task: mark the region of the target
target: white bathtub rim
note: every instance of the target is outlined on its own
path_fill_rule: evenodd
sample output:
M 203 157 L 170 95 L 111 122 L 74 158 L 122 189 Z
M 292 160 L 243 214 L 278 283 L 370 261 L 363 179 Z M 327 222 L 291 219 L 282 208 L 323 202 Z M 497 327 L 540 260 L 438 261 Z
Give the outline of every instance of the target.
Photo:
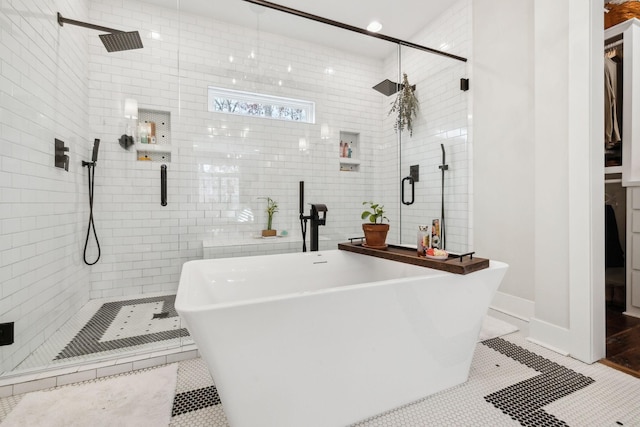
M 182 296 L 186 291 L 181 292 L 179 287 L 177 293 L 175 304 L 176 309 L 179 311 L 196 313 L 213 309 L 225 309 L 243 306 L 250 306 L 267 302 L 304 298 L 325 294 L 340 292 L 352 292 L 364 288 L 384 286 L 397 285 L 419 280 L 432 279 L 449 276 L 462 276 L 457 274 L 425 267 L 417 266 L 429 270 L 429 274 L 422 276 L 415 276 L 400 278 L 395 278 L 376 281 L 372 281 L 321 289 L 287 293 L 278 295 L 244 299 L 239 301 L 212 303 L 198 305 L 190 300 L 188 296 Z M 505 268 L 509 266 L 506 263 L 491 260 L 488 268 Z M 189 264 L 202 262 L 203 260 L 185 261 L 184 265 Z M 252 256 L 245 258 L 263 257 L 265 256 Z M 473 272 L 464 276 L 471 275 L 478 272 Z M 279 256 L 277 255 L 265 255 L 268 256 Z M 215 260 L 204 260 L 205 261 L 217 261 Z M 233 258 L 234 261 L 240 258 Z M 398 262 L 389 260 L 385 261 Z M 477 271 L 480 272 L 485 269 Z
M 249 298 L 238 301 L 213 303 L 198 305 L 196 303 L 190 304 L 189 296 L 185 296 L 185 305 L 190 305 L 190 308 L 183 307 L 183 301 L 182 294 L 179 286 L 175 302 L 175 306 L 178 311 L 191 312 L 200 312 L 212 309 L 223 309 L 241 306 L 248 306 L 268 302 L 301 298 L 336 292 L 354 291 L 364 288 L 406 283 L 410 281 L 421 280 L 428 278 L 432 278 L 448 276 L 454 274 L 444 271 L 427 268 L 429 274 L 399 278 L 394 278 L 376 281 L 369 281 L 335 287 L 320 289 L 295 292 L 290 292 L 277 295 L 253 298 Z M 196 260 L 188 261 L 184 263 L 180 281 L 182 281 L 182 274 L 184 274 L 187 264 L 195 264 L 228 260 L 232 262 L 239 262 L 243 257 L 237 257 L 235 258 L 207 260 Z M 264 259 L 267 257 L 275 257 L 294 254 L 277 254 L 273 255 L 261 255 L 245 257 L 244 258 L 248 260 L 256 258 Z M 398 262 L 396 261 L 380 258 L 373 258 L 378 261 L 385 262 Z M 315 253 L 308 253 L 309 258 L 314 255 L 322 255 L 322 252 L 328 251 L 320 251 Z M 351 255 L 368 256 L 368 255 L 357 254 L 346 252 Z M 412 265 L 413 267 L 422 268 L 426 268 L 420 266 Z M 337 249 L 330 252 L 339 252 Z
M 427 278 L 431 279 L 445 276 L 452 273 L 446 273 L 444 274 L 417 276 L 399 279 L 389 279 L 381 281 L 371 282 L 367 282 L 324 289 L 295 292 L 279 295 L 255 298 L 250 298 L 239 301 L 205 304 L 190 308 L 183 307 L 182 301 L 179 297 L 180 293 L 178 289 L 178 295 L 175 302 L 175 306 L 178 311 L 189 312 L 196 312 L 207 311 L 213 309 L 223 309 L 241 306 L 249 306 L 269 302 L 287 300 L 316 296 L 322 294 L 327 294 L 339 292 L 355 291 L 361 289 L 389 285 L 396 285 Z

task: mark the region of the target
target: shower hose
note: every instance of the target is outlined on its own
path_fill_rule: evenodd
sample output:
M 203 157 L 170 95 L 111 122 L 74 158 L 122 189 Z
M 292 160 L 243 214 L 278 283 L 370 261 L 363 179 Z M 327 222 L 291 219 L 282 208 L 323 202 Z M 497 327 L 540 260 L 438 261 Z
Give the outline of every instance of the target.
M 96 232 L 93 216 L 93 205 L 95 166 L 95 162 L 83 162 L 83 166 L 87 166 L 89 171 L 88 176 L 89 202 L 90 210 L 88 226 L 86 238 L 84 248 L 83 256 L 85 264 L 90 265 L 96 264 L 99 260 L 101 255 L 101 251 L 98 238 Z M 98 251 L 97 258 L 92 262 L 87 261 L 87 248 L 91 230 L 93 230 L 93 234 L 95 239 Z

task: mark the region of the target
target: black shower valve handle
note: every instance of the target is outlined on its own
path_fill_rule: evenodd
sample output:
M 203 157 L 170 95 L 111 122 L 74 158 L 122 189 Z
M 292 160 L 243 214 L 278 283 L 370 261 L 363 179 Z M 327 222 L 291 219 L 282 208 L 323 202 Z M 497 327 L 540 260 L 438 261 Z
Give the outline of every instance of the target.
M 63 153 L 69 152 L 69 147 L 65 147 L 63 141 L 56 138 L 54 140 L 54 164 L 56 167 L 63 168 L 68 172 L 69 162 L 69 156 Z

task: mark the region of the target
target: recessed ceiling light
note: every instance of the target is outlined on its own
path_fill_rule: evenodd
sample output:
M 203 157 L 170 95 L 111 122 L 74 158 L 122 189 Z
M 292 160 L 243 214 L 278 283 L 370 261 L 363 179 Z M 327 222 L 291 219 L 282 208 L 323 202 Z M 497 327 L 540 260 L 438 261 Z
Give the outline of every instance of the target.
M 367 26 L 367 30 L 371 32 L 378 32 L 381 30 L 382 26 L 383 25 L 379 22 L 377 21 L 373 21 Z

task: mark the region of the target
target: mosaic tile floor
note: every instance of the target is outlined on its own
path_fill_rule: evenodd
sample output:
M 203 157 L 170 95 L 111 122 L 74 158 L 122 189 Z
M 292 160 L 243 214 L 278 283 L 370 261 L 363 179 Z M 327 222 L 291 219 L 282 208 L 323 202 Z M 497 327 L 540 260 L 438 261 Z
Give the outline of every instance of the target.
M 186 328 L 182 327 L 180 319 L 174 307 L 175 295 L 154 295 L 123 300 L 119 298 L 91 300 L 68 322 L 47 341 L 22 362 L 15 370 L 19 372 L 42 368 L 55 368 L 80 362 L 100 360 L 125 355 L 136 354 L 193 343 Z
M 357 423 L 354 427 L 464 426 L 640 426 L 640 379 L 631 376 L 598 363 L 588 365 L 527 342 L 518 332 L 506 336 L 485 341 L 477 345 L 468 382 L 425 398 L 416 402 Z M 203 359 L 180 361 L 171 423 L 172 427 L 195 426 L 228 426 L 224 411 Z M 0 422 L 19 401 L 21 396 L 0 399 Z M 96 381 L 109 381 L 107 377 Z
M 528 342 L 516 332 L 505 337 L 485 341 L 477 345 L 468 382 L 419 401 L 355 424 L 358 427 L 470 426 L 640 426 L 640 380 L 598 363 L 587 365 Z M 213 383 L 208 382 L 208 372 L 201 358 L 181 363 L 179 371 L 179 381 L 171 426 L 228 426 Z M 187 400 L 185 392 L 192 392 Z

